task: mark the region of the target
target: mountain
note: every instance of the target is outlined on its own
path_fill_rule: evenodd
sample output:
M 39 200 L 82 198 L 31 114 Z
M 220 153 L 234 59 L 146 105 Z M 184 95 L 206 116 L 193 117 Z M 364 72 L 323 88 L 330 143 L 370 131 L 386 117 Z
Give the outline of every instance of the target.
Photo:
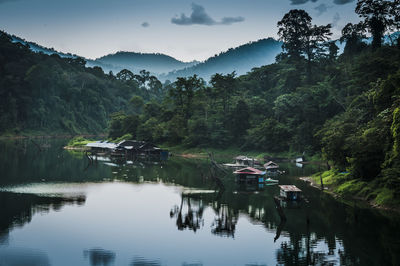
M 93 60 L 85 58 L 87 67 L 92 67 L 97 66 L 102 68 L 105 73 L 112 71 L 116 74 L 123 69 L 128 69 L 137 74 L 141 70 L 145 69 L 158 77 L 162 81 L 168 80 L 172 81 L 181 76 L 190 76 L 195 74 L 207 80 L 215 73 L 230 73 L 234 71 L 239 75 L 244 74 L 251 70 L 252 68 L 274 63 L 276 55 L 281 52 L 281 47 L 282 43 L 271 38 L 267 38 L 245 44 L 235 48 L 231 48 L 226 51 L 212 57 L 201 63 L 197 61 L 187 62 L 183 62 L 165 54 L 155 53 L 118 52 L 114 54 L 110 54 Z M 47 48 L 35 43 L 27 41 L 19 37 L 13 35 L 9 35 L 12 39 L 12 41 L 26 45 L 34 52 L 40 52 L 49 55 L 56 54 L 64 58 L 75 58 L 80 56 L 74 54 L 58 52 L 52 48 Z
M 73 54 L 67 53 L 58 52 L 52 48 L 47 48 L 33 42 L 26 41 L 26 40 L 21 38 L 14 35 L 10 35 L 6 33 L 3 33 L 10 37 L 13 43 L 20 43 L 24 45 L 29 47 L 30 50 L 36 53 L 42 53 L 48 55 L 56 54 L 63 58 L 75 58 L 79 56 Z
M 194 61 L 186 63 L 178 60 L 170 56 L 164 54 L 154 53 L 147 53 L 125 52 L 120 51 L 114 54 L 110 54 L 99 58 L 93 61 L 88 61 L 88 66 L 98 66 L 102 67 L 104 71 L 112 71 L 116 73 L 123 69 L 128 69 L 137 74 L 139 71 L 144 69 L 156 75 L 158 75 L 172 71 L 185 68 L 190 67 L 198 63 L 197 61 Z
M 165 75 L 158 76 L 162 80 L 174 80 L 178 77 L 184 77 L 191 76 L 195 74 L 207 80 L 214 74 L 217 73 L 226 74 L 234 71 L 239 75 L 244 74 L 251 70 L 252 68 L 270 64 L 275 62 L 275 58 L 282 50 L 282 42 L 277 41 L 272 38 L 268 38 L 245 44 L 235 48 L 231 48 L 228 50 L 208 59 L 204 62 L 184 69 L 171 72 Z
M 178 60 L 170 56 L 158 53 L 148 53 L 122 52 L 117 52 L 117 53 L 104 56 L 94 60 L 84 58 L 86 62 L 86 67 L 92 67 L 97 66 L 102 68 L 105 73 L 112 71 L 117 73 L 123 69 L 128 69 L 137 74 L 141 70 L 145 69 L 155 75 L 159 75 L 163 73 L 167 73 L 172 71 L 190 67 L 200 62 L 194 61 L 186 63 Z M 13 43 L 20 43 L 26 46 L 28 46 L 31 51 L 48 55 L 56 54 L 63 58 L 76 58 L 80 56 L 73 54 L 59 52 L 52 48 L 47 48 L 33 42 L 30 42 L 14 35 L 6 34 L 11 38 Z

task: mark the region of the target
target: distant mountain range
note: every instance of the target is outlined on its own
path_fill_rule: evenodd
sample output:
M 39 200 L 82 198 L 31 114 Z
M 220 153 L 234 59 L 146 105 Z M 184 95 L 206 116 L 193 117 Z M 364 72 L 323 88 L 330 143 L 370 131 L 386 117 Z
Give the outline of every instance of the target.
M 103 70 L 108 71 L 118 72 L 123 69 L 128 69 L 137 74 L 139 71 L 144 69 L 158 76 L 161 74 L 170 72 L 171 71 L 179 69 L 187 68 L 199 63 L 198 61 L 194 61 L 186 63 L 178 60 L 170 56 L 164 54 L 154 53 L 147 53 L 125 52 L 117 52 L 117 53 L 104 56 L 97 59 L 93 61 L 88 61 L 88 66 L 99 66 L 103 68 Z
M 194 61 L 192 62 L 182 62 L 168 55 L 155 53 L 154 54 L 129 52 L 119 52 L 101 57 L 94 60 L 86 59 L 88 67 L 92 67 L 97 66 L 102 68 L 105 73 L 112 71 L 116 74 L 123 69 L 128 69 L 135 73 L 143 69 L 149 71 L 163 81 L 168 80 L 172 81 L 179 77 L 186 77 L 196 74 L 208 81 L 211 76 L 216 73 L 226 74 L 234 71 L 239 75 L 244 74 L 253 68 L 273 63 L 277 54 L 281 52 L 281 47 L 282 43 L 271 38 L 267 38 L 245 44 L 228 50 L 212 57 L 203 62 Z M 14 42 L 18 42 L 29 46 L 32 51 L 47 54 L 57 54 L 61 57 L 78 57 L 78 55 L 67 53 L 58 52 L 52 48 L 47 48 L 35 43 L 27 41 L 14 35 L 10 35 Z
M 208 81 L 211 76 L 216 73 L 225 74 L 235 71 L 239 75 L 249 72 L 252 68 L 270 64 L 275 62 L 275 58 L 282 50 L 282 43 L 272 38 L 263 39 L 245 44 L 235 48 L 231 48 L 227 51 L 214 56 L 206 60 L 206 61 L 184 69 L 173 71 L 165 75 L 161 75 L 158 77 L 162 80 L 174 80 L 178 77 L 184 77 L 196 74 Z

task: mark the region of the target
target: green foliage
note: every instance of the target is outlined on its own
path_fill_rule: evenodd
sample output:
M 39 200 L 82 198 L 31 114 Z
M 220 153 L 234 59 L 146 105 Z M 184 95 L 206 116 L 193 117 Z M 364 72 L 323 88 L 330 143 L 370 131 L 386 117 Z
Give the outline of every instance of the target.
M 89 143 L 94 141 L 92 140 L 90 140 L 85 138 L 81 136 L 76 136 L 78 137 L 75 137 L 68 142 L 67 146 L 72 147 L 80 147 L 84 146 Z
M 71 134 L 92 133 L 103 133 L 107 131 L 109 114 L 122 110 L 128 113 L 133 112 L 130 107 L 129 100 L 134 96 L 140 97 L 146 102 L 151 98 L 159 97 L 155 92 L 140 88 L 131 77 L 130 73 L 126 71 L 118 75 L 119 79 L 105 74 L 100 68 L 85 68 L 85 61 L 81 58 L 61 58 L 57 55 L 48 56 L 44 54 L 31 52 L 27 47 L 17 43 L 13 43 L 6 33 L 0 32 L 0 135 L 13 129 L 17 133 L 23 132 L 40 131 L 48 134 L 67 133 Z M 135 105 L 135 111 L 140 113 L 140 105 Z M 132 127 L 128 130 L 136 131 Z M 152 80 L 152 84 L 157 82 Z M 126 124 L 124 128 L 129 128 Z

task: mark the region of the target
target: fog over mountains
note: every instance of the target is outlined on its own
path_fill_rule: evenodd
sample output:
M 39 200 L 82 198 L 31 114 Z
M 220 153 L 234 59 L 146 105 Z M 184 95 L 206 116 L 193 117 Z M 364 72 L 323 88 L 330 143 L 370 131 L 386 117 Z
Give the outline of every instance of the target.
M 203 78 L 208 81 L 213 74 L 217 73 L 226 74 L 234 71 L 239 75 L 244 74 L 251 70 L 252 68 L 274 63 L 276 55 L 281 52 L 281 47 L 282 43 L 271 38 L 267 38 L 245 44 L 235 48 L 231 48 L 212 57 L 203 62 L 194 61 L 190 62 L 183 62 L 165 54 L 153 53 L 142 53 L 121 51 L 116 53 L 103 56 L 94 60 L 86 59 L 88 67 L 101 67 L 105 73 L 111 71 L 115 74 L 123 69 L 127 69 L 135 73 L 144 69 L 150 72 L 162 81 L 168 80 L 173 81 L 178 77 L 184 77 L 191 76 L 195 74 Z M 56 51 L 52 48 L 47 48 L 35 43 L 27 41 L 16 36 L 11 36 L 14 42 L 18 42 L 29 46 L 32 51 L 47 54 L 57 54 L 62 57 L 78 57 L 78 55 Z

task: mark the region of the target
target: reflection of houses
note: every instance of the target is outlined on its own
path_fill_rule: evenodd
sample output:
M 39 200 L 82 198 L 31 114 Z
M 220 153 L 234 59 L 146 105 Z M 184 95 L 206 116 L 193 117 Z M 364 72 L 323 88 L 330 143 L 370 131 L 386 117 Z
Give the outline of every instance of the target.
M 163 150 L 151 143 L 142 141 L 132 140 L 124 140 L 118 143 L 114 143 L 105 141 L 100 141 L 89 143 L 85 146 L 89 147 L 91 152 L 96 154 L 101 153 L 107 153 L 112 155 L 121 156 L 126 156 L 130 155 L 137 156 L 168 156 L 168 151 Z
M 237 180 L 240 182 L 253 182 L 264 183 L 264 177 L 266 173 L 267 172 L 263 171 L 250 167 L 246 167 L 248 168 L 244 168 L 234 171 L 233 173 L 237 175 Z

